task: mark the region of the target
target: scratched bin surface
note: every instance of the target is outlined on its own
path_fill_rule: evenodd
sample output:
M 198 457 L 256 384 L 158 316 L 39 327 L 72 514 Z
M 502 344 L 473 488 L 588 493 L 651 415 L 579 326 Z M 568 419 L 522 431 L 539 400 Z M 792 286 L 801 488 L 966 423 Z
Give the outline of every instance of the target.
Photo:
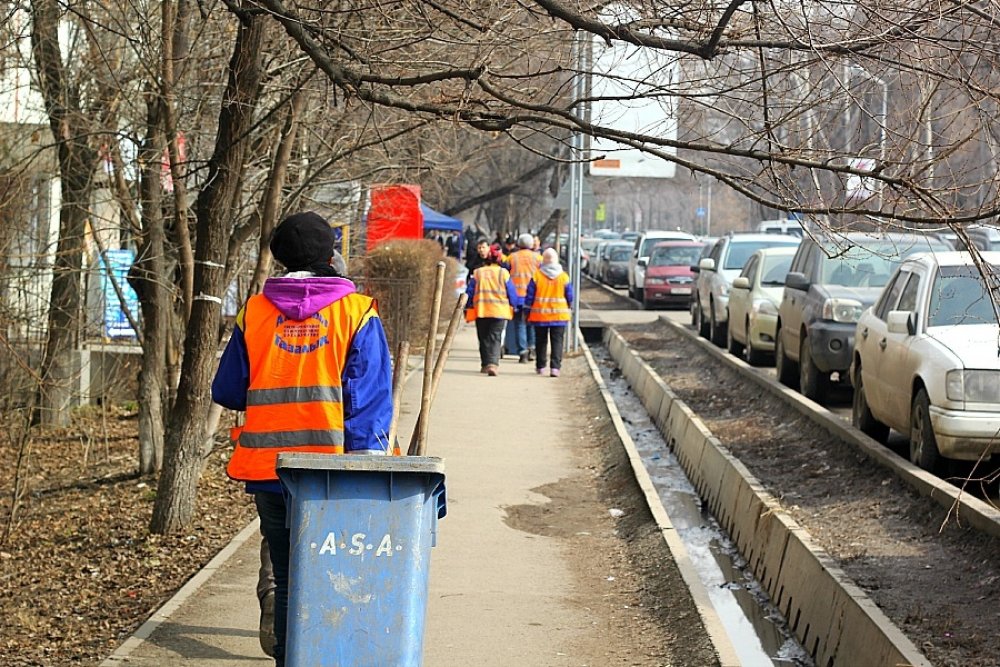
M 435 545 L 437 521 L 446 513 L 443 462 L 439 458 L 298 454 L 281 454 L 277 472 L 290 494 L 291 548 L 286 666 L 291 667 L 418 667 L 422 661 L 422 648 L 431 547 Z

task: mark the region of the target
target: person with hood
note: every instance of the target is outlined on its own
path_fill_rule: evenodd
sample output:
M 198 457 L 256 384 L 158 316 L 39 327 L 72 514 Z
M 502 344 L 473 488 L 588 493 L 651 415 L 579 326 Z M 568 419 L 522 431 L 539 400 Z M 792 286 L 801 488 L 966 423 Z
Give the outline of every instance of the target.
M 502 340 L 505 324 L 513 317 L 514 308 L 520 307 L 520 301 L 508 270 L 499 265 L 501 257 L 499 248 L 491 248 L 486 260 L 486 264 L 477 269 L 467 281 L 467 293 L 469 298 L 466 307 L 475 318 L 481 363 L 481 372 L 491 376 L 497 376 L 501 353 Z
M 543 252 L 541 265 L 534 275 L 528 286 L 524 306 L 529 310 L 527 322 L 535 328 L 536 338 L 536 374 L 545 375 L 548 371 L 551 377 L 558 377 L 560 373 L 565 337 L 571 318 L 571 307 L 574 297 L 572 284 L 568 275 L 562 268 L 556 250 L 549 248 Z M 548 347 L 551 351 L 550 371 L 547 365 Z
M 533 248 L 534 237 L 529 233 L 522 233 L 517 240 L 518 249 L 509 256 L 510 273 L 519 297 L 522 301 L 526 295 L 528 286 L 533 276 L 541 264 L 541 257 Z M 526 311 L 522 308 L 516 311 L 511 324 L 507 329 L 508 348 L 519 357 L 519 363 L 526 363 L 530 361 L 536 346 L 534 333 L 526 322 Z
M 266 280 L 261 294 L 250 297 L 237 316 L 237 324 L 222 357 L 212 385 L 212 399 L 224 407 L 246 412 L 244 426 L 234 430 L 235 449 L 226 470 L 233 480 L 245 482 L 247 491 L 253 495 L 272 563 L 275 582 L 273 655 L 277 667 L 284 667 L 290 544 L 286 499 L 276 473 L 276 459 L 280 452 L 317 453 L 386 454 L 391 446 L 387 439 L 392 413 L 390 354 L 374 299 L 357 293 L 354 283 L 344 277 L 346 266 L 334 247 L 334 231 L 317 213 L 305 212 L 288 216 L 275 228 L 269 244 L 274 258 L 288 270 L 284 276 Z

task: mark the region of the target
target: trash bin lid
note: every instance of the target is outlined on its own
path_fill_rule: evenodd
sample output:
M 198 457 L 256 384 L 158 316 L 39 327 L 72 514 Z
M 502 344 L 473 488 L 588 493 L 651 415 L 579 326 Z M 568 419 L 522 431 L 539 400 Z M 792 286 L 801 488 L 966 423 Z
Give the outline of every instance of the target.
M 438 457 L 367 455 L 298 453 L 285 452 L 278 455 L 277 469 L 297 469 L 335 471 L 430 473 L 444 474 L 444 461 Z

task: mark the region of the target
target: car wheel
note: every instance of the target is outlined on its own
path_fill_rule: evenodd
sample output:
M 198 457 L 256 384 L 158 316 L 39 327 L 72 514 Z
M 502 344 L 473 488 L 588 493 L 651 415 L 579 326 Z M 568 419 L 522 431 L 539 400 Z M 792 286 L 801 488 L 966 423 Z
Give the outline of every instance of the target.
M 640 298 L 642 308 L 648 310 L 652 310 L 653 306 L 651 302 L 647 297 L 644 289 L 643 288 L 641 299 Z
M 737 357 L 741 357 L 744 349 L 744 345 L 738 342 L 733 335 L 733 327 L 727 325 L 726 344 L 727 350 L 733 355 Z
M 860 368 L 858 366 L 853 379 L 854 392 L 852 406 L 852 424 L 864 433 L 882 444 L 886 443 L 889 433 L 889 427 L 875 418 L 868 405 Z
M 708 320 L 706 319 L 704 311 L 699 304 L 697 307 L 699 312 L 699 322 L 698 329 L 699 335 L 703 338 L 708 339 L 710 332 L 710 325 Z
M 714 303 L 710 303 L 710 314 L 709 337 L 712 343 L 722 348 L 726 343 L 726 330 L 725 325 L 717 322 Z
M 792 360 L 787 357 L 780 329 L 776 330 L 776 342 L 775 361 L 776 371 L 779 382 L 791 388 L 796 388 L 798 383 L 798 370 Z
M 697 331 L 700 327 L 700 309 L 697 301 L 692 299 L 689 303 L 688 307 L 690 314 L 692 327 Z
M 829 376 L 818 369 L 811 358 L 810 345 L 807 336 L 802 336 L 800 340 L 799 369 L 799 383 L 801 393 L 817 403 L 822 403 L 828 393 L 829 381 Z
M 917 393 L 911 406 L 909 455 L 910 461 L 921 468 L 930 472 L 936 472 L 940 465 L 941 459 L 931 422 L 929 410 L 930 404 L 926 389 L 922 388 Z
M 753 366 L 759 366 L 764 364 L 766 360 L 766 353 L 760 350 L 754 349 L 750 335 L 750 330 L 749 321 L 748 321 L 745 328 L 745 338 L 746 342 L 745 347 L 745 356 L 748 363 Z

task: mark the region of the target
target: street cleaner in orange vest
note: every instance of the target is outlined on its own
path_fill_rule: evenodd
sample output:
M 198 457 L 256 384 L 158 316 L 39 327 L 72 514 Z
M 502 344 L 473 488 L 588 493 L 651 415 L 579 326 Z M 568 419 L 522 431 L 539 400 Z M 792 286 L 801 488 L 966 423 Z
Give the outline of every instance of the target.
M 528 285 L 541 263 L 541 257 L 533 248 L 534 237 L 528 233 L 522 233 L 517 240 L 518 250 L 510 254 L 508 258 L 511 276 L 518 294 L 522 302 L 527 293 Z M 531 360 L 535 345 L 534 331 L 528 325 L 526 319 L 527 311 L 522 308 L 517 308 L 511 323 L 507 330 L 508 349 L 515 351 L 519 358 L 519 363 L 526 363 Z
M 475 270 L 467 282 L 467 293 L 469 297 L 467 309 L 474 313 L 481 360 L 481 372 L 491 376 L 497 376 L 501 353 L 502 337 L 505 325 L 513 316 L 514 308 L 519 307 L 521 302 L 508 271 L 500 265 L 501 254 L 499 248 L 492 248 L 487 256 L 485 265 Z
M 212 386 L 212 399 L 226 408 L 247 412 L 244 425 L 236 435 L 236 446 L 226 471 L 231 478 L 245 482 L 247 491 L 253 495 L 273 565 L 275 584 L 273 654 L 277 667 L 284 667 L 290 542 L 285 495 L 275 471 L 279 452 L 386 454 L 390 447 L 387 438 L 392 414 L 390 354 L 374 300 L 357 293 L 354 283 L 344 277 L 347 268 L 334 248 L 334 231 L 318 213 L 306 212 L 289 216 L 275 228 L 269 245 L 274 258 L 289 271 L 281 277 L 267 279 L 260 295 L 251 296 L 237 317 L 237 325 L 224 352 Z
M 549 373 L 551 377 L 559 377 L 566 332 L 571 319 L 571 306 L 574 298 L 573 287 L 569 277 L 559 262 L 557 252 L 550 247 L 544 251 L 541 265 L 528 285 L 525 300 L 525 307 L 528 311 L 527 321 L 536 331 L 536 374 L 543 375 Z M 551 348 L 551 371 L 547 366 L 548 348 Z

